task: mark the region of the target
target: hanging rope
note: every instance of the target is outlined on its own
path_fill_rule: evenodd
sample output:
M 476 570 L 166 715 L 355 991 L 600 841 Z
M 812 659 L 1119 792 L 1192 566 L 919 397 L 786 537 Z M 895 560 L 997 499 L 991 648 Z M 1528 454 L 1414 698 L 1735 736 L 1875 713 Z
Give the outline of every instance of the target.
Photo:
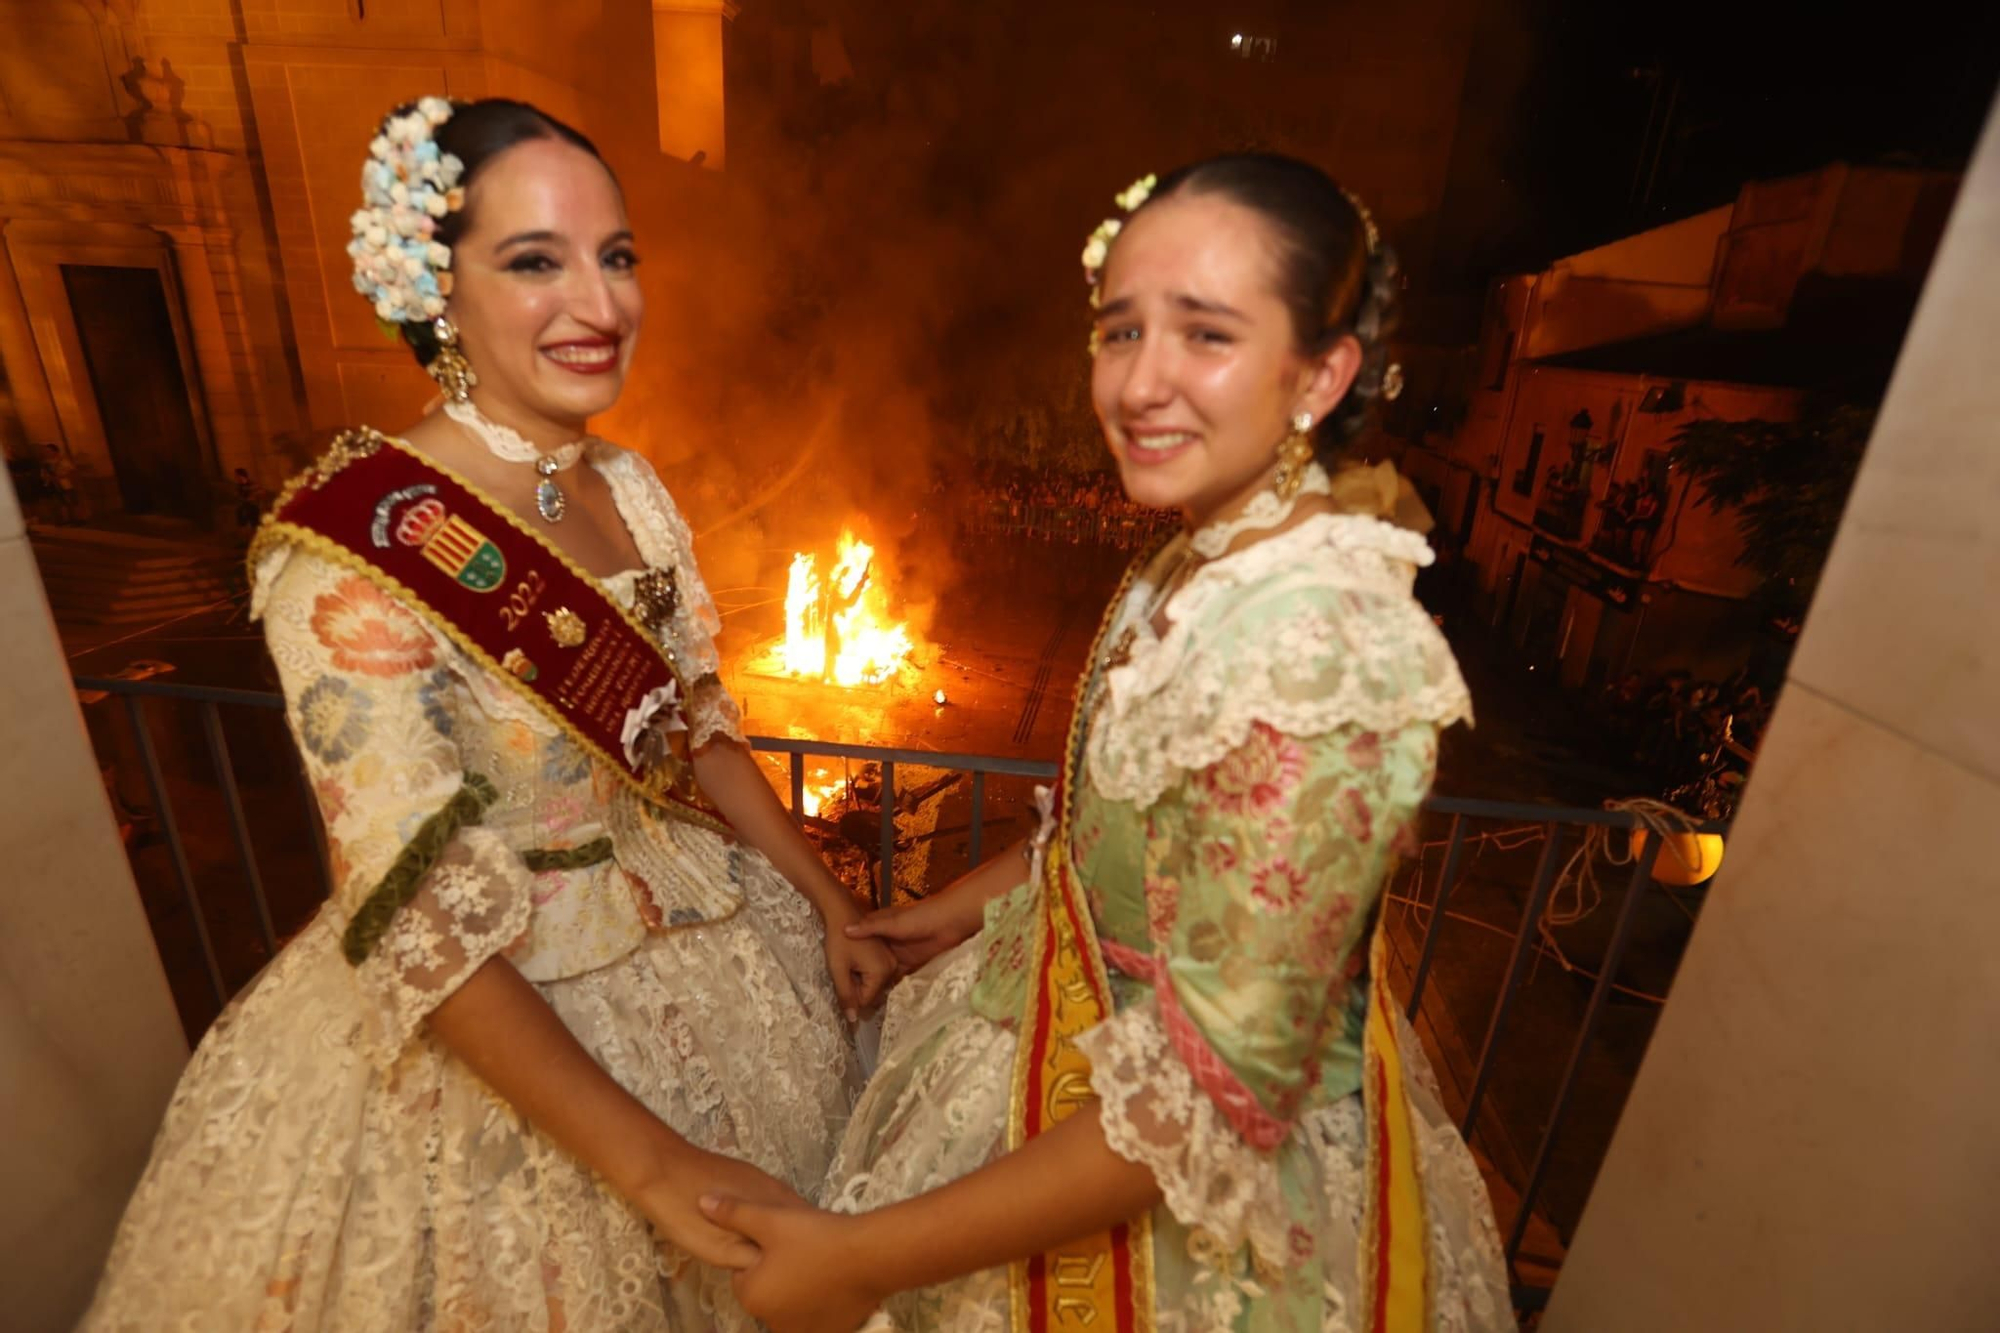
M 1552 929 L 1573 925 L 1587 919 L 1603 902 L 1604 891 L 1599 879 L 1598 859 L 1616 867 L 1634 866 L 1641 851 L 1627 830 L 1591 825 L 1558 876 L 1538 925 L 1539 934 L 1551 948 L 1555 947 Z M 1663 841 L 1659 856 L 1670 856 L 1692 872 L 1696 867 L 1687 858 L 1680 837 L 1694 833 L 1699 821 L 1673 806 L 1654 798 L 1636 797 L 1606 801 L 1603 808 L 1635 816 L 1651 838 Z M 1613 841 L 1614 834 L 1627 835 L 1623 846 Z

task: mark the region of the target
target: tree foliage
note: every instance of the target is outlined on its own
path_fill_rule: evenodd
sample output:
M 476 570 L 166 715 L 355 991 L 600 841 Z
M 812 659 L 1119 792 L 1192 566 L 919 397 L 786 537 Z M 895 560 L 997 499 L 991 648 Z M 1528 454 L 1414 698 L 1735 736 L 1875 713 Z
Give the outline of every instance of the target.
M 1842 406 L 1810 412 L 1795 422 L 1698 420 L 1689 423 L 1676 434 L 1670 458 L 1699 491 L 1700 501 L 1715 513 L 1733 509 L 1744 546 L 1738 562 L 1767 576 L 1764 595 L 1775 617 L 1795 620 L 1810 602 L 1859 466 L 1875 418 L 1872 408 Z

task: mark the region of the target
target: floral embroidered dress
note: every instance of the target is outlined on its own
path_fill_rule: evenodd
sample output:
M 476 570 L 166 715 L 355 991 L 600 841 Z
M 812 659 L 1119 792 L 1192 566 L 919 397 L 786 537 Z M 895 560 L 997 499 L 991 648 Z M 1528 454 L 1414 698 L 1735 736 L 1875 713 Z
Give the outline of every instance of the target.
M 283 545 L 255 569 L 255 601 L 326 827 L 335 891 L 321 912 L 225 1011 L 203 1040 L 178 1086 L 83 1327 L 92 1330 L 694 1330 L 754 1328 L 714 1270 L 664 1261 L 644 1219 L 581 1164 L 547 1141 L 429 1034 L 423 1018 L 490 957 L 508 958 L 608 1072 L 694 1145 L 745 1159 L 805 1192 L 818 1187 L 859 1083 L 828 977 L 817 916 L 760 854 L 706 829 L 659 818 L 507 686 L 370 581 L 319 555 Z M 639 457 L 601 444 L 592 453 L 648 566 L 674 573 L 682 596 L 664 635 L 688 673 L 691 742 L 741 735 L 739 715 L 717 678 L 716 615 L 693 562 L 687 530 L 661 483 Z M 629 606 L 642 570 L 608 580 L 609 593 Z
M 1069 847 L 1112 978 L 1114 1015 L 1080 1039 L 1111 1148 L 1152 1170 L 1165 1196 L 1152 1221 L 1158 1328 L 1346 1333 L 1356 1329 L 1364 1150 L 1361 1075 L 1369 935 L 1393 856 L 1433 779 L 1438 730 L 1471 712 L 1450 650 L 1410 592 L 1415 568 L 1432 558 L 1421 537 L 1369 516 L 1322 514 L 1200 567 L 1167 603 L 1168 628 L 1157 637 L 1142 613 L 1189 538 L 1178 538 L 1134 581 L 1103 639 L 1132 645 L 1088 676 L 1080 692 L 1082 750 Z M 879 1066 L 856 1109 L 828 1182 L 829 1207 L 860 1212 L 939 1186 L 1004 1153 L 1018 1022 L 1028 986 L 1040 875 L 989 905 L 984 931 L 901 984 L 891 997 Z M 1451 1330 L 1512 1329 L 1511 1305 L 1490 1206 L 1475 1163 L 1433 1094 L 1415 1099 L 1421 1173 L 1433 1235 L 1436 1325 Z M 870 1330 L 1003 1330 L 1010 1326 L 1007 1274 L 1003 1267 L 895 1298 Z

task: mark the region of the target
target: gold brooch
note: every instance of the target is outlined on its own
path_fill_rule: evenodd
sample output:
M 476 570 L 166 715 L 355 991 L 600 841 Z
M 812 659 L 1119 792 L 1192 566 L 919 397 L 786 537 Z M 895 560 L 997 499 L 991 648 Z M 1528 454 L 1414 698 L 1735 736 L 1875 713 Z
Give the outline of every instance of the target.
M 382 438 L 378 433 L 366 428 L 343 432 L 334 438 L 309 469 L 312 478 L 310 485 L 315 488 L 326 483 L 352 462 L 373 456 L 381 448 Z
M 679 591 L 675 572 L 650 567 L 636 582 L 633 607 L 636 618 L 656 634 L 663 637 L 667 627 L 679 606 Z
M 567 648 L 575 648 L 584 644 L 588 635 L 587 627 L 581 617 L 566 607 L 562 607 L 546 614 L 546 619 L 551 636 L 558 645 Z

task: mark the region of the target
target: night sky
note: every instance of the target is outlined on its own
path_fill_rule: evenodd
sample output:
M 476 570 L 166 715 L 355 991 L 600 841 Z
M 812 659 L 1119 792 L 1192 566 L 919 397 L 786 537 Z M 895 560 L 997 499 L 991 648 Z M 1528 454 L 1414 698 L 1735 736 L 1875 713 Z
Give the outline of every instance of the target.
M 1507 235 L 1487 234 L 1494 263 L 1543 260 L 1727 202 L 1744 181 L 1809 171 L 1836 160 L 1958 169 L 1966 160 L 2000 79 L 2000 10 L 1992 5 L 1781 5 L 1708 1 L 1650 5 L 1564 0 L 1494 0 L 1488 14 L 1512 14 L 1534 32 L 1527 73 L 1514 104 L 1504 170 L 1517 176 L 1531 205 Z M 1479 172 L 1457 162 L 1454 184 L 1477 190 Z

